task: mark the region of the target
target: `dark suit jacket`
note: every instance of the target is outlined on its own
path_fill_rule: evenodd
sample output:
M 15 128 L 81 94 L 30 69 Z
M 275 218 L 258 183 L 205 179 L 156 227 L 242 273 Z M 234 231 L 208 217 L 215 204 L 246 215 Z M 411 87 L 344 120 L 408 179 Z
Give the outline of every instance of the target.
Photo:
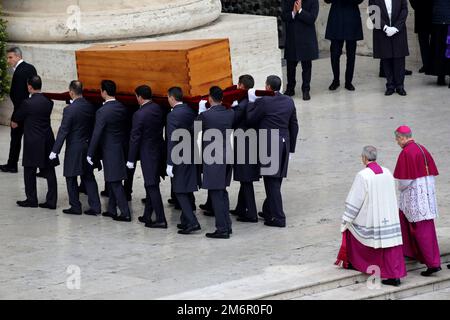
M 427 1 L 419 0 L 410 0 L 411 7 L 415 10 L 415 33 L 431 33 L 432 29 L 433 5 L 433 0 L 425 0 Z
M 250 150 L 252 149 L 257 153 L 253 155 L 257 161 L 258 157 L 258 150 L 257 145 L 258 144 L 251 146 L 255 148 L 250 148 L 250 142 L 247 138 L 245 141 L 244 148 L 239 148 L 237 137 L 234 140 L 234 159 L 235 163 L 233 167 L 233 177 L 235 181 L 246 182 L 258 181 L 260 177 L 260 171 L 258 163 L 254 164 L 250 164 Z M 235 113 L 234 128 L 235 130 L 242 129 L 245 133 L 249 128 L 247 122 L 247 114 L 248 100 L 249 99 L 245 98 L 239 102 L 239 104 L 232 109 Z M 245 156 L 245 164 L 238 164 L 238 157 L 242 157 Z
M 66 143 L 64 163 L 64 177 L 70 177 L 81 176 L 91 169 L 86 161 L 87 151 L 92 134 L 95 122 L 95 116 L 96 110 L 94 106 L 84 98 L 78 98 L 70 105 L 65 108 L 63 112 L 63 117 L 52 152 L 59 154 L 65 141 Z
M 392 21 L 390 21 L 386 6 L 384 0 L 369 0 L 369 5 L 381 7 L 381 14 L 380 21 L 377 21 L 377 15 L 370 15 L 375 25 L 373 32 L 373 58 L 380 59 L 401 58 L 409 55 L 406 22 L 408 14 L 408 5 L 407 0 L 392 0 Z M 396 27 L 400 32 L 389 38 L 383 30 L 384 26 Z M 379 24 L 379 28 L 377 30 L 377 23 Z
M 203 173 L 202 188 L 210 190 L 222 190 L 229 186 L 231 181 L 232 168 L 231 164 L 227 164 L 227 155 L 226 148 L 227 150 L 226 137 L 227 139 L 226 129 L 233 129 L 234 117 L 234 112 L 221 105 L 212 107 L 198 116 L 198 120 L 202 122 L 203 140 L 205 140 L 205 134 L 207 129 L 215 129 L 221 132 L 223 141 L 222 150 L 222 164 L 217 163 L 211 164 L 207 164 L 203 158 L 202 173 Z M 213 142 L 207 142 L 203 141 L 203 151 L 205 154 L 205 148 Z M 214 152 L 212 156 L 216 156 Z M 231 153 L 229 157 L 233 156 Z
M 286 177 L 288 168 L 289 158 L 289 153 L 294 153 L 299 129 L 294 101 L 288 96 L 277 93 L 271 97 L 263 97 L 258 99 L 253 103 L 249 103 L 247 110 L 247 124 L 257 129 L 268 129 L 267 150 L 271 155 L 271 129 L 279 129 L 279 146 L 278 151 L 274 150 L 275 154 L 278 154 L 279 166 L 277 172 L 268 176 L 279 177 Z M 261 165 L 261 167 L 268 167 L 269 165 Z
M 173 166 L 174 177 L 172 179 L 172 188 L 175 193 L 190 193 L 198 190 L 199 181 L 198 180 L 198 173 L 197 166 L 194 162 L 194 145 L 196 142 L 194 138 L 193 127 L 194 122 L 197 117 L 197 112 L 187 105 L 185 104 L 181 104 L 174 107 L 167 117 L 166 135 L 167 143 L 167 164 Z M 175 164 L 172 157 L 172 151 L 175 146 L 182 142 L 172 141 L 172 137 L 175 130 L 182 129 L 187 130 L 189 133 L 191 141 L 190 142 L 191 153 L 189 163 Z M 182 151 L 179 155 L 182 157 L 186 155 Z
M 117 101 L 109 101 L 97 110 L 94 131 L 88 149 L 88 156 L 93 158 L 96 154 L 97 148 L 101 148 L 101 159 L 103 163 L 105 182 L 116 182 L 126 179 L 127 175 L 126 168 L 125 147 L 128 143 L 127 128 L 127 116 L 128 110 L 123 104 Z
M 11 117 L 12 121 L 16 122 L 18 121 L 15 117 L 15 113 L 21 105 L 23 101 L 29 97 L 29 94 L 27 86 L 27 80 L 33 76 L 38 75 L 34 66 L 24 61 L 18 66 L 14 72 L 12 79 L 10 93 L 10 97 L 12 101 L 14 107 L 14 111 Z
M 361 17 L 359 6 L 364 0 L 325 0 L 326 3 L 331 4 L 326 30 L 325 38 L 329 40 L 352 40 L 357 41 L 363 39 L 363 33 Z
M 24 125 L 24 133 L 23 156 L 22 165 L 25 167 L 32 167 L 45 168 L 58 165 L 59 163 L 58 159 L 51 161 L 49 159 L 49 155 L 53 146 L 55 141 L 50 119 L 54 103 L 43 95 L 42 93 L 35 93 L 30 98 L 23 101 L 21 106 L 16 111 L 15 120 Z
M 303 9 L 301 13 L 296 15 L 294 19 L 292 17 L 292 11 L 295 1 L 296 0 L 283 0 L 282 5 L 282 19 L 286 25 L 285 59 L 289 61 L 306 61 L 318 59 L 319 55 L 319 51 L 317 38 L 315 24 L 319 11 L 319 5 L 318 0 L 303 0 Z
M 150 102 L 143 105 L 139 110 L 135 112 L 133 116 L 131 133 L 129 143 L 128 161 L 135 163 L 139 155 L 141 162 L 141 166 L 146 186 L 152 186 L 160 183 L 160 175 L 161 161 L 163 160 L 164 146 L 163 132 L 164 128 L 164 115 L 160 106 L 155 103 Z

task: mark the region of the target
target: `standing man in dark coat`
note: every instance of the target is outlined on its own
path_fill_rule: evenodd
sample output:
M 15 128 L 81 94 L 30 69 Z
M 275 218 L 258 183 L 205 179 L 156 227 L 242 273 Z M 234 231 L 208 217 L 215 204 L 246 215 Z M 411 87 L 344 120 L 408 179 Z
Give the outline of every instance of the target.
M 249 138 L 239 142 L 235 134 L 234 150 L 235 156 L 233 170 L 233 174 L 234 180 L 240 182 L 240 187 L 238 197 L 238 201 L 235 209 L 229 212 L 238 216 L 237 221 L 244 222 L 258 222 L 257 210 L 256 205 L 253 182 L 259 181 L 260 177 L 259 166 L 257 162 L 257 153 L 252 155 L 250 153 L 251 148 Z M 243 134 L 249 129 L 246 118 L 248 103 L 248 98 L 246 97 L 240 101 L 236 101 L 233 109 L 235 113 L 234 127 L 235 131 L 240 129 Z M 248 90 L 254 87 L 254 78 L 250 75 L 241 75 L 238 84 L 238 89 L 244 90 Z M 255 163 L 251 163 L 252 158 L 256 159 Z M 242 157 L 243 162 L 238 161 Z M 257 147 L 253 149 L 257 152 Z M 243 143 L 241 146 L 239 143 Z
M 410 0 L 410 3 L 415 13 L 415 17 L 414 32 L 418 34 L 418 38 L 420 47 L 420 50 L 423 66 L 420 68 L 419 73 L 423 73 L 427 70 L 429 70 L 430 64 L 430 51 L 431 49 L 430 44 L 432 29 L 433 0 L 429 0 L 425 1 L 421 0 Z
M 82 207 L 79 198 L 79 191 L 77 178 L 80 176 L 87 192 L 90 209 L 83 212 L 88 215 L 97 215 L 101 213 L 101 205 L 98 190 L 98 186 L 93 171 L 94 168 L 86 162 L 87 153 L 95 122 L 95 115 L 96 111 L 95 107 L 82 96 L 83 86 L 81 82 L 74 80 L 69 84 L 69 94 L 73 102 L 63 110 L 63 116 L 56 140 L 49 158 L 51 160 L 55 159 L 60 152 L 64 143 L 66 143 L 64 162 L 64 175 L 66 179 L 70 208 L 62 210 L 65 214 L 82 215 Z
M 145 208 L 143 216 L 138 218 L 140 222 L 145 223 L 145 227 L 167 229 L 167 222 L 165 216 L 160 189 L 160 170 L 163 159 L 164 147 L 163 131 L 165 118 L 161 107 L 152 101 L 152 92 L 150 87 L 146 85 L 142 85 L 135 89 L 136 98 L 141 108 L 133 114 L 132 126 L 129 144 L 128 160 L 127 165 L 128 169 L 134 169 L 138 156 L 141 162 L 141 167 L 144 179 L 146 194 Z M 155 210 L 156 220 L 152 221 L 152 214 Z
M 37 167 L 47 180 L 48 190 L 45 203 L 39 204 L 40 208 L 56 209 L 57 199 L 57 180 L 54 167 L 59 164 L 58 158 L 51 160 L 48 158 L 55 141 L 50 118 L 54 103 L 41 93 L 42 81 L 40 77 L 36 75 L 28 79 L 28 90 L 31 96 L 30 98 L 23 101 L 19 109 L 16 110 L 14 120 L 18 122 L 13 125 L 23 124 L 24 128 L 24 146 L 23 159 L 25 190 L 27 199 L 24 201 L 18 201 L 17 204 L 22 207 L 38 207 L 38 202 L 36 187 L 36 177 Z
M 372 13 L 371 18 L 374 25 L 373 34 L 373 55 L 375 59 L 381 59 L 382 66 L 387 79 L 386 90 L 385 95 L 389 96 L 396 92 L 402 96 L 406 96 L 406 92 L 404 88 L 405 70 L 405 57 L 409 55 L 406 22 L 408 14 L 408 5 L 407 0 L 369 0 L 369 5 L 378 7 L 381 11 L 379 16 Z
M 296 68 L 300 60 L 302 67 L 302 78 L 303 82 L 302 86 L 303 100 L 310 100 L 310 85 L 312 73 L 312 60 L 318 59 L 319 55 L 319 51 L 317 38 L 315 24 L 319 11 L 319 5 L 318 0 L 283 0 L 282 5 L 282 19 L 286 25 L 286 35 L 285 52 L 284 57 L 287 62 L 287 89 L 285 94 L 291 96 L 295 96 L 296 78 Z
M 273 227 L 286 227 L 286 218 L 283 208 L 281 189 L 282 180 L 287 176 L 288 166 L 290 155 L 294 153 L 299 129 L 294 101 L 289 97 L 279 93 L 281 86 L 281 79 L 276 76 L 269 76 L 266 81 L 266 90 L 275 92 L 275 95 L 271 97 L 263 97 L 257 99 L 254 93 L 254 89 L 249 90 L 249 104 L 247 108 L 247 121 L 248 125 L 260 130 L 263 129 L 267 130 L 267 149 L 270 154 L 278 155 L 278 166 L 275 170 L 265 171 L 272 164 L 264 165 L 261 164 L 261 175 L 263 176 L 266 195 L 263 207 L 263 212 L 258 214 L 265 219 L 265 225 Z M 276 131 L 273 130 L 278 130 L 278 150 L 274 150 L 274 146 L 271 145 L 271 137 Z
M 364 0 L 325 0 L 326 3 L 331 4 L 326 31 L 325 38 L 331 41 L 330 51 L 331 53 L 331 62 L 334 79 L 328 90 L 336 90 L 340 85 L 340 59 L 345 41 L 346 46 L 347 64 L 345 76 L 345 88 L 353 92 L 355 89 L 352 83 L 354 72 L 356 54 L 357 42 L 363 39 L 363 34 L 361 18 L 359 6 Z
M 22 52 L 20 48 L 16 47 L 13 47 L 7 50 L 7 63 L 14 69 L 14 73 L 12 79 L 10 91 L 10 96 L 14 109 L 11 119 L 11 137 L 8 163 L 0 166 L 1 171 L 6 172 L 17 173 L 18 162 L 20 154 L 22 139 L 24 132 L 24 125 L 16 118 L 16 114 L 25 99 L 28 99 L 29 95 L 27 84 L 27 80 L 32 77 L 37 75 L 36 68 L 32 65 L 22 60 Z M 12 124 L 17 122 L 17 126 Z
M 232 168 L 231 164 L 227 163 L 227 149 L 231 151 L 231 145 L 228 149 L 227 145 L 230 139 L 227 135 L 227 130 L 232 130 L 234 119 L 234 112 L 222 105 L 223 92 L 218 86 L 212 86 L 209 92 L 209 102 L 211 106 L 207 111 L 205 100 L 200 101 L 199 108 L 199 115 L 197 119 L 202 122 L 203 140 L 203 151 L 213 142 L 205 141 L 205 135 L 209 129 L 220 130 L 223 142 L 222 149 L 222 156 L 219 160 L 218 155 L 213 152 L 212 156 L 216 158 L 212 163 L 208 162 L 207 155 L 203 154 L 202 174 L 203 172 L 202 188 L 208 190 L 216 220 L 216 231 L 212 233 L 207 233 L 206 237 L 213 238 L 228 239 L 232 231 L 232 226 L 229 210 L 229 197 L 226 189 L 230 184 L 231 180 Z
M 101 148 L 101 155 L 103 164 L 104 176 L 105 181 L 108 183 L 109 195 L 108 211 L 103 213 L 103 216 L 111 217 L 116 221 L 131 222 L 131 215 L 122 182 L 127 176 L 127 171 L 124 146 L 127 144 L 126 124 L 127 110 L 123 104 L 115 100 L 116 88 L 116 84 L 110 80 L 103 80 L 101 83 L 101 96 L 105 101 L 102 107 L 97 110 L 94 131 L 89 145 L 87 159 L 88 163 L 92 166 L 94 165 L 94 157 L 98 148 Z M 117 216 L 117 206 L 121 210 L 121 215 Z
M 197 117 L 197 112 L 187 105 L 182 102 L 183 96 L 182 88 L 177 87 L 173 87 L 168 90 L 168 100 L 172 110 L 167 117 L 167 170 L 167 174 L 171 179 L 172 189 L 179 204 L 182 210 L 181 219 L 181 223 L 176 226 L 180 229 L 177 233 L 182 234 L 188 234 L 201 229 L 200 225 L 194 213 L 195 209 L 192 202 L 193 192 L 197 191 L 199 186 L 197 166 L 194 161 L 195 143 L 193 130 L 194 122 Z M 186 141 L 179 142 L 174 136 L 175 130 L 184 130 L 184 133 L 190 137 L 190 157 L 186 159 L 183 149 L 180 153 L 172 154 L 173 149 L 180 143 L 186 143 Z

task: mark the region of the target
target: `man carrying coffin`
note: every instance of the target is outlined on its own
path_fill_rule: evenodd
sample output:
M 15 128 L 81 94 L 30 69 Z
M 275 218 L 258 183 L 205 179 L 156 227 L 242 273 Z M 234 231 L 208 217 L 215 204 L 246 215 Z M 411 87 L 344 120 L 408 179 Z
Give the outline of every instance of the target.
M 101 96 L 105 101 L 102 107 L 97 110 L 96 115 L 96 120 L 92 137 L 89 146 L 87 156 L 87 160 L 89 164 L 94 165 L 93 159 L 96 152 L 97 148 L 101 148 L 104 176 L 105 182 L 108 183 L 109 195 L 108 211 L 101 215 L 111 217 L 117 221 L 131 222 L 131 215 L 122 182 L 127 176 L 126 168 L 125 151 L 124 146 L 127 145 L 126 123 L 127 111 L 126 107 L 115 99 L 116 89 L 116 84 L 110 80 L 103 80 L 101 83 Z M 120 216 L 117 215 L 117 205 L 121 212 Z
M 142 172 L 143 172 L 146 194 L 146 198 L 144 216 L 137 218 L 140 222 L 145 223 L 145 227 L 166 229 L 167 225 L 160 190 L 160 170 L 163 159 L 164 146 L 163 131 L 165 118 L 161 107 L 152 101 L 152 92 L 150 86 L 143 85 L 136 88 L 135 92 L 140 109 L 133 114 L 132 126 L 129 144 L 128 160 L 127 165 L 128 169 L 134 169 L 138 156 L 140 157 Z M 151 218 L 154 210 L 157 219 L 153 222 Z
M 343 237 L 341 248 L 336 265 L 342 264 L 344 268 L 357 270 L 361 272 L 371 274 L 373 266 L 378 267 L 383 284 L 396 286 L 400 285 L 400 278 L 406 277 L 406 268 L 403 256 L 401 230 L 397 202 L 394 178 L 389 170 L 377 164 L 377 149 L 372 146 L 365 146 L 362 153 L 362 162 L 366 167 L 357 174 L 346 200 L 345 208 L 341 230 Z
M 268 154 L 272 160 L 270 163 L 266 164 L 261 163 L 261 174 L 263 177 L 266 196 L 263 206 L 263 212 L 258 214 L 265 219 L 265 225 L 273 227 L 286 227 L 286 218 L 283 208 L 281 189 L 282 181 L 287 175 L 289 159 L 291 154 L 295 152 L 296 142 L 299 129 L 294 101 L 288 95 L 282 95 L 279 91 L 281 87 L 281 79 L 277 76 L 272 75 L 267 78 L 266 83 L 266 91 L 274 91 L 274 96 L 257 98 L 254 89 L 249 90 L 248 94 L 249 102 L 247 109 L 247 125 L 255 129 L 264 130 L 267 134 L 264 141 L 261 142 L 261 132 L 259 132 L 259 148 L 264 143 Z
M 407 126 L 401 126 L 395 132 L 396 140 L 402 150 L 398 158 L 396 167 L 394 172 L 394 176 L 398 181 L 398 186 L 400 193 L 400 199 L 399 204 L 403 241 L 403 252 L 405 256 L 415 259 L 426 265 L 428 269 L 420 274 L 424 276 L 429 276 L 441 270 L 440 254 L 434 222 L 438 215 L 437 204 L 435 190 L 435 178 L 439 173 L 434 161 L 431 155 L 425 147 L 415 142 L 412 137 L 412 130 Z
M 79 191 L 77 179 L 79 175 L 87 193 L 90 209 L 83 212 L 88 215 L 97 215 L 101 213 L 101 205 L 98 190 L 98 186 L 93 171 L 94 168 L 88 164 L 85 160 L 95 121 L 95 107 L 82 96 L 83 89 L 82 82 L 73 80 L 69 86 L 69 94 L 73 102 L 64 109 L 63 116 L 56 140 L 49 158 L 51 160 L 55 159 L 60 152 L 65 141 L 66 144 L 64 163 L 64 175 L 66 179 L 70 208 L 63 210 L 65 214 L 82 215 L 82 208 L 79 199 Z
M 189 234 L 201 229 L 200 225 L 194 213 L 195 209 L 193 201 L 193 192 L 197 191 L 199 186 L 197 166 L 194 162 L 195 143 L 193 130 L 194 122 L 197 117 L 197 112 L 189 106 L 182 102 L 183 96 L 182 88 L 177 87 L 173 87 L 168 90 L 168 100 L 172 110 L 168 115 L 166 128 L 167 132 L 166 138 L 167 144 L 167 174 L 171 179 L 171 184 L 176 200 L 181 208 L 182 212 L 181 217 L 181 223 L 177 225 L 179 234 Z M 185 134 L 182 139 L 186 137 L 187 141 L 178 142 L 174 132 L 178 131 Z M 180 151 L 173 150 L 182 145 L 187 146 Z M 179 157 L 178 162 L 174 157 Z

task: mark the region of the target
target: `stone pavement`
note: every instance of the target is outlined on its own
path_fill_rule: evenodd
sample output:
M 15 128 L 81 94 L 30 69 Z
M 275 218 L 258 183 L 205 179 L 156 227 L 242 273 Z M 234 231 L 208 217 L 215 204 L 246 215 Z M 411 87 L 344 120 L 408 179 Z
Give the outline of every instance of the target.
M 284 208 L 287 215 L 287 229 L 268 228 L 261 224 L 244 224 L 233 221 L 233 234 L 230 240 L 205 239 L 204 233 L 214 230 L 214 220 L 197 211 L 203 231 L 197 235 L 183 236 L 175 232 L 180 213 L 169 206 L 165 207 L 170 227 L 166 230 L 153 230 L 145 228 L 136 220 L 143 210 L 140 200 L 144 195 L 143 181 L 139 166 L 135 180 L 132 206 L 134 221 L 130 224 L 116 223 L 105 217 L 67 216 L 60 211 L 68 205 L 61 165 L 57 170 L 59 189 L 58 210 L 19 209 L 14 202 L 24 199 L 23 172 L 21 168 L 18 175 L 0 173 L 0 299 L 153 299 L 173 296 L 196 290 L 201 293 L 203 288 L 234 288 L 227 283 L 242 281 L 258 285 L 261 291 L 270 291 L 274 278 L 280 275 L 286 283 L 304 273 L 310 276 L 310 280 L 320 282 L 322 275 L 313 269 L 323 267 L 343 274 L 348 271 L 333 269 L 332 265 L 336 257 L 341 238 L 339 227 L 345 198 L 356 172 L 361 169 L 360 154 L 363 145 L 372 144 L 379 148 L 379 163 L 393 170 L 399 150 L 393 138 L 393 130 L 401 124 L 410 124 L 415 134 L 416 140 L 425 145 L 434 155 L 441 174 L 437 180 L 438 199 L 441 216 L 436 222 L 442 251 L 450 253 L 450 171 L 449 143 L 450 139 L 450 90 L 445 87 L 436 87 L 434 79 L 416 73 L 406 81 L 407 97 L 384 97 L 384 80 L 377 78 L 378 62 L 367 57 L 358 57 L 355 80 L 356 92 L 348 92 L 344 88 L 332 93 L 327 90 L 331 80 L 329 61 L 325 58 L 313 63 L 312 101 L 306 102 L 296 98 L 300 129 L 297 151 L 290 165 L 289 177 L 283 185 Z M 69 290 L 66 284 L 69 275 L 66 271 L 73 264 L 81 269 L 81 289 Z M 9 128 L 0 127 L 1 162 L 6 161 L 9 144 Z M 260 182 L 256 187 L 257 205 L 261 207 L 264 196 L 263 186 Z M 238 186 L 235 182 L 230 189 L 230 203 L 235 206 Z M 162 191 L 164 203 L 169 196 L 169 183 L 162 182 Z M 40 180 L 38 185 L 40 201 L 45 197 L 45 181 Z M 239 288 L 223 294 L 228 298 L 241 296 Z M 206 191 L 196 193 L 197 204 L 204 203 Z M 103 185 L 102 174 L 97 174 L 99 185 Z M 269 274 L 268 279 L 257 275 Z M 415 71 L 418 66 L 408 66 Z

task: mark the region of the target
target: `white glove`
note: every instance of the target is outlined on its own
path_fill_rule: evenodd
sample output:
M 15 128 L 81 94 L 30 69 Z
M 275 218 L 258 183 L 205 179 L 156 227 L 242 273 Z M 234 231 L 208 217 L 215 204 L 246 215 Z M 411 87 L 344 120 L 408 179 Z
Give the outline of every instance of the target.
M 294 158 L 294 153 L 289 153 L 289 160 L 293 160 Z
M 172 178 L 174 177 L 173 170 L 173 166 L 171 165 L 167 165 L 166 172 L 169 177 Z
M 132 169 L 134 169 L 134 163 L 133 162 L 129 162 L 129 160 L 126 164 L 127 168 L 131 170 Z
M 207 101 L 205 100 L 201 100 L 199 103 L 199 114 L 200 114 L 206 111 L 207 110 L 206 105 Z
M 52 160 L 56 159 L 57 158 L 57 154 L 53 152 L 51 152 L 49 156 L 49 159 Z
M 86 156 L 88 157 L 86 158 L 88 163 L 92 166 L 94 165 L 94 164 L 91 157 L 90 156 Z
M 398 31 L 398 29 L 394 27 L 386 27 L 385 32 L 388 37 L 390 37 L 397 33 Z
M 233 108 L 239 105 L 238 101 L 236 99 L 231 106 Z
M 253 103 L 254 101 L 255 103 L 256 99 L 261 98 L 256 96 L 256 89 L 249 89 L 248 92 L 248 98 L 249 102 Z

